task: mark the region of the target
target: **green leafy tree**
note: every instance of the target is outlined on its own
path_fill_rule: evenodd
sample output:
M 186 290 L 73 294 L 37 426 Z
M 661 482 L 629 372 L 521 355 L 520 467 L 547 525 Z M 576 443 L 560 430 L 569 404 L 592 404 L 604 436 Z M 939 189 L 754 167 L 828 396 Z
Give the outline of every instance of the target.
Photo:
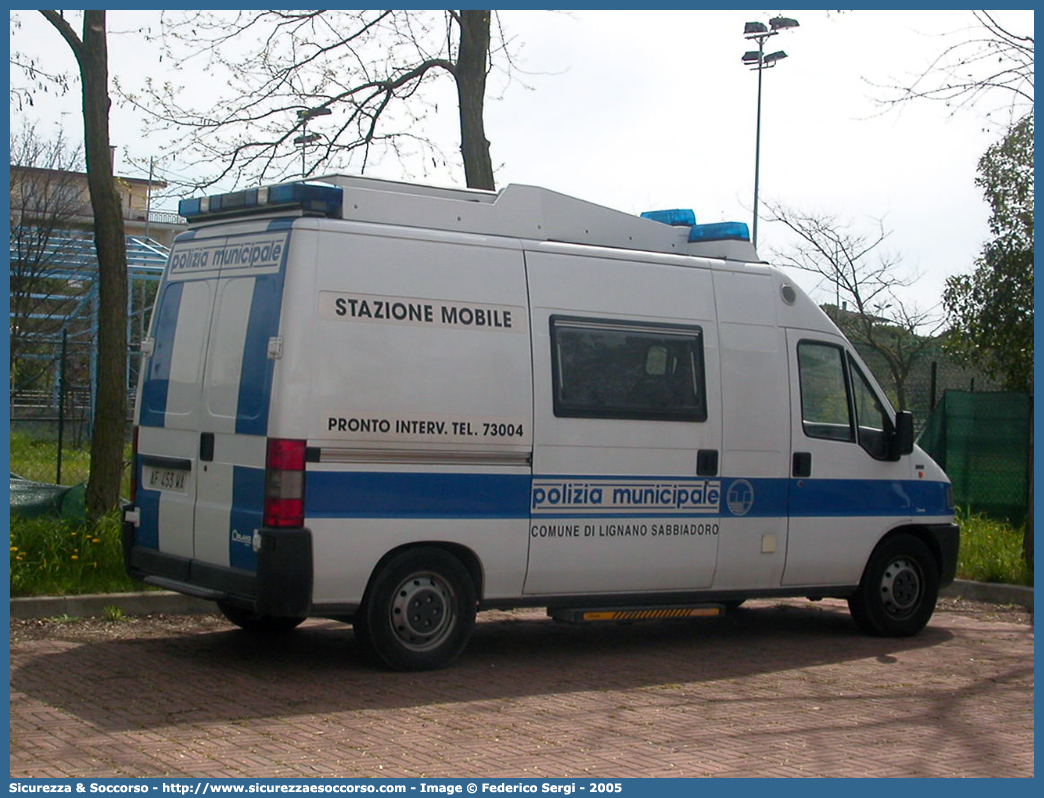
M 994 238 L 985 245 L 973 273 L 949 278 L 943 299 L 953 321 L 950 342 L 951 349 L 978 363 L 988 372 L 1002 379 L 1007 388 L 1032 392 L 1033 382 L 1034 324 L 1034 123 L 1032 112 L 1014 125 L 1002 140 L 987 150 L 979 163 L 977 183 L 983 190 L 991 208 L 990 227 Z M 1023 543 L 1024 557 L 1031 570 L 1034 560 L 1033 531 L 1033 465 L 1031 456 L 1028 483 L 1028 506 Z M 1033 427 L 1031 423 L 1030 451 L 1033 447 Z
M 950 340 L 951 349 L 977 363 L 989 374 L 999 379 L 1011 390 L 1031 391 L 1033 374 L 1034 136 L 1033 114 L 1030 114 L 1012 127 L 1002 141 L 989 148 L 980 161 L 976 182 L 983 190 L 991 208 L 990 227 L 994 238 L 985 245 L 972 273 L 948 278 L 943 298 L 953 324 Z
M 979 161 L 977 181 L 990 205 L 993 240 L 986 244 L 972 274 L 949 278 L 942 301 L 954 325 L 947 337 L 949 352 L 964 356 L 1014 390 L 1032 390 L 1033 364 L 1033 183 L 1034 41 L 1032 29 L 1019 30 L 1011 17 L 1001 20 L 1004 12 L 972 10 L 973 23 L 966 29 L 949 34 L 948 42 L 921 74 L 892 87 L 892 94 L 879 102 L 896 107 L 913 100 L 940 100 L 955 111 L 974 108 L 989 119 L 992 111 L 1001 110 L 1006 119 L 1016 119 L 1002 141 L 990 148 Z M 1028 484 L 1028 509 L 1024 534 L 1024 556 L 1031 570 L 1033 566 L 1033 463 L 1031 454 Z M 1031 415 L 1030 452 L 1033 448 L 1033 427 Z M 995 104 L 1000 97 L 1007 101 L 999 106 Z

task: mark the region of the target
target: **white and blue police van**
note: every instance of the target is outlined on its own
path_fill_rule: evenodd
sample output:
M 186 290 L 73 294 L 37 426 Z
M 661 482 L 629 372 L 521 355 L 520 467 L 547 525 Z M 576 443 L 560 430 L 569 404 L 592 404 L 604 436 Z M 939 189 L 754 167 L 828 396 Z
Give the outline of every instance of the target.
M 512 184 L 498 193 L 426 187 L 346 175 L 182 201 L 190 227 L 173 245 L 147 336 L 135 418 L 134 494 L 125 516 L 124 547 L 129 574 L 148 583 L 213 601 L 235 625 L 257 632 L 288 631 L 310 616 L 343 619 L 382 665 L 405 670 L 442 667 L 462 652 L 481 609 L 545 606 L 553 618 L 572 622 L 713 616 L 754 597 L 846 597 L 857 625 L 872 635 L 905 636 L 921 631 L 934 611 L 938 590 L 954 579 L 959 539 L 950 484 L 942 470 L 914 444 L 911 414 L 894 411 L 866 365 L 827 316 L 783 273 L 758 260 L 743 223 L 700 224 L 685 209 L 630 215 L 536 187 Z

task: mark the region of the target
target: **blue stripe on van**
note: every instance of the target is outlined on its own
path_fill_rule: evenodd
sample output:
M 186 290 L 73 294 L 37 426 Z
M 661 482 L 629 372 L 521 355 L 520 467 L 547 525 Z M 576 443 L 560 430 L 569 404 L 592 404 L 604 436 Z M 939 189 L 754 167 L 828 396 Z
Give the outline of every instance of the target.
M 275 362 L 268 357 L 268 341 L 278 335 L 287 260 L 289 251 L 291 220 L 273 220 L 267 230 L 288 230 L 284 239 L 283 253 L 278 272 L 256 276 L 245 340 L 237 404 L 236 434 L 266 435 L 267 431 Z
M 245 338 L 237 405 L 236 434 L 266 435 L 267 431 L 274 363 L 268 356 L 268 341 L 278 334 L 280 311 L 283 289 L 283 271 L 277 274 L 261 275 L 256 278 Z
M 309 472 L 306 477 L 305 515 L 310 518 L 530 518 L 532 478 L 528 475 L 378 472 Z M 782 517 L 788 514 L 792 517 L 860 517 L 949 516 L 946 483 L 917 480 L 847 480 L 768 478 L 741 479 L 722 477 L 721 517 Z M 599 517 L 660 517 L 653 507 L 647 512 L 636 510 L 616 513 L 592 510 Z M 584 512 L 576 506 L 571 513 L 538 512 L 532 515 L 544 519 L 577 517 Z M 536 479 L 595 480 L 620 480 L 620 476 L 553 476 Z M 677 512 L 668 517 L 682 517 Z
M 306 475 L 305 515 L 315 518 L 528 518 L 531 480 L 530 475 L 378 472 L 311 472 Z
M 157 316 L 153 326 L 154 349 L 148 365 L 142 390 L 139 424 L 143 426 L 164 427 L 175 336 L 184 286 L 182 282 L 163 282 L 157 304 Z
M 145 489 L 141 487 L 142 470 L 141 457 L 135 457 L 137 473 L 138 487 L 135 497 L 135 503 L 139 511 L 140 521 L 135 533 L 135 544 L 145 548 L 159 550 L 159 531 L 158 527 L 160 498 L 162 494 L 158 491 Z
M 265 469 L 235 466 L 233 470 L 232 504 L 230 516 L 229 543 L 229 563 L 231 567 L 252 571 L 257 570 L 257 555 L 252 546 L 253 531 L 261 527 L 264 501 Z
M 902 515 L 944 515 L 949 513 L 946 484 L 921 480 L 890 480 L 806 479 L 793 481 L 790 496 L 790 515 L 796 517 L 856 517 Z
M 788 480 L 767 478 L 735 479 L 722 478 L 722 497 L 720 511 L 722 517 L 779 517 L 787 514 L 788 490 Z M 747 485 L 752 488 L 748 496 Z

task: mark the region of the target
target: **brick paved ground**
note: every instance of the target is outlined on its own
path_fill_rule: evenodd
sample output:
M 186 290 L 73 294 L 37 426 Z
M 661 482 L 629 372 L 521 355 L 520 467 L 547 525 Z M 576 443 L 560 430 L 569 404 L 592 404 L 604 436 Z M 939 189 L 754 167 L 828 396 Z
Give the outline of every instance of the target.
M 757 601 L 726 619 L 570 628 L 550 621 L 539 611 L 485 614 L 461 660 L 449 669 L 435 673 L 397 674 L 378 671 L 360 659 L 348 626 L 312 620 L 289 637 L 259 642 L 214 616 L 129 619 L 114 623 L 11 622 L 11 776 L 349 777 L 944 776 L 1033 776 L 1033 626 L 1025 612 L 947 599 L 924 634 L 909 640 L 877 640 L 856 633 L 843 602 Z

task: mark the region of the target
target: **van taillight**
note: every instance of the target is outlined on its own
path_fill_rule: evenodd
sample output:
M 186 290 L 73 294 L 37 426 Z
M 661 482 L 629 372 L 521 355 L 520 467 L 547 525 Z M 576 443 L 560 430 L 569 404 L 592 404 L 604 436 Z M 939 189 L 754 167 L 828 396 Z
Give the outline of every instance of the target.
M 264 514 L 264 525 L 268 527 L 301 527 L 304 523 L 304 485 L 306 454 L 306 441 L 289 439 L 269 439 L 267 444 Z

